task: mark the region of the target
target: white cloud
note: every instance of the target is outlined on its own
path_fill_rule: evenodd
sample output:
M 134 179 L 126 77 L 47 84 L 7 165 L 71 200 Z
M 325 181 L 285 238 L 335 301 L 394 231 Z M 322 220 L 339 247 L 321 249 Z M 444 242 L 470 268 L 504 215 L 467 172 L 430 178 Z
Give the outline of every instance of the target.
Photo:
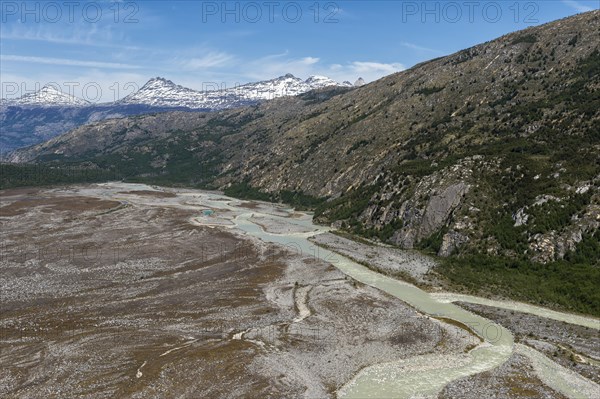
M 1 55 L 0 58 L 3 61 L 8 61 L 54 65 L 75 66 L 93 68 L 130 69 L 137 69 L 139 66 L 129 64 L 105 62 L 76 60 L 72 59 L 57 58 L 13 55 Z
M 574 0 L 562 0 L 562 3 L 570 7 L 576 11 L 579 12 L 584 12 L 593 11 L 594 9 L 595 8 L 580 3 Z
M 383 74 L 382 76 L 394 73 L 406 69 L 403 65 L 399 63 L 391 63 L 393 64 L 374 62 L 369 62 L 355 61 L 350 64 L 349 68 L 357 73 L 369 74 Z
M 312 75 L 325 75 L 339 82 L 346 81 L 355 82 L 360 76 L 368 82 L 375 80 L 387 75 L 401 71 L 405 69 L 404 65 L 400 63 L 385 63 L 373 61 L 355 61 L 342 64 L 338 63 L 330 64 L 325 64 L 320 58 L 309 56 L 298 58 L 289 57 L 289 52 L 266 56 L 247 63 L 243 72 L 243 76 L 248 80 L 262 80 L 269 79 L 289 73 L 304 79 Z
M 298 61 L 302 64 L 307 65 L 312 65 L 318 63 L 320 59 L 315 57 L 305 57 L 301 59 Z
M 345 64 L 330 64 L 320 73 L 340 82 L 345 81 L 355 82 L 361 76 L 367 83 L 381 78 L 388 75 L 402 71 L 406 69 L 404 65 L 400 63 L 385 63 L 373 61 L 355 61 Z
M 212 51 L 201 57 L 195 57 L 181 62 L 181 66 L 186 69 L 191 70 L 210 68 L 220 67 L 225 66 L 231 63 L 234 58 L 232 55 L 222 52 L 212 52 Z
M 256 59 L 247 63 L 241 71 L 241 75 L 251 79 L 260 80 L 270 79 L 290 73 L 299 77 L 305 77 L 316 74 L 315 70 L 317 70 L 320 63 L 320 58 L 308 56 L 299 58 L 292 58 L 288 57 L 289 52 L 282 53 L 270 55 Z
M 77 23 L 67 25 L 61 24 L 39 25 L 34 27 L 25 25 L 13 25 L 9 28 L 3 24 L 0 28 L 1 36 L 3 40 L 23 41 L 35 41 L 56 44 L 61 44 L 77 46 L 86 46 L 116 48 L 121 48 L 130 50 L 141 49 L 140 47 L 126 45 L 126 40 L 122 32 L 116 33 L 114 27 L 109 25 L 101 26 L 98 24 L 87 24 Z
M 401 42 L 400 45 L 404 47 L 419 51 L 426 52 L 438 53 L 440 54 L 443 53 L 439 50 L 434 49 L 417 45 L 412 43 L 406 42 Z

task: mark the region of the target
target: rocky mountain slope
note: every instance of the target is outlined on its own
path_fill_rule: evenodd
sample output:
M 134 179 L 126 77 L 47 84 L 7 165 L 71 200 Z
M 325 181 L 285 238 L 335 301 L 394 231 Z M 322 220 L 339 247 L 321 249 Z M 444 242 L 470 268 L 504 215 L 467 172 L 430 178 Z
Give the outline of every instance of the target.
M 0 135 L 0 154 L 19 148 L 39 143 L 90 122 L 127 116 L 178 110 L 193 111 L 212 111 L 240 107 L 279 97 L 296 95 L 328 86 L 353 87 L 349 82 L 339 83 L 323 76 L 312 76 L 304 80 L 289 74 L 274 79 L 216 90 L 198 91 L 183 87 L 161 77 L 151 79 L 139 90 L 120 100 L 110 103 L 93 104 L 87 101 L 65 93 L 50 85 L 45 86 L 37 92 L 26 94 L 17 99 L 3 100 L 0 104 L 0 121 L 2 125 L 2 135 Z
M 14 153 L 14 162 L 92 162 L 96 167 L 112 169 L 125 177 L 165 184 L 189 184 L 226 189 L 239 195 L 271 198 L 317 206 L 316 220 L 335 224 L 350 231 L 406 247 L 428 248 L 444 256 L 459 253 L 463 256 L 483 254 L 500 259 L 547 262 L 579 256 L 598 263 L 600 203 L 600 11 L 593 11 L 518 32 L 417 66 L 350 91 L 341 88 L 317 90 L 294 97 L 281 98 L 244 108 L 208 114 L 174 113 L 107 121 L 85 126 L 40 145 Z
M 120 118 L 128 116 L 170 111 L 175 109 L 168 107 L 159 107 L 144 105 L 116 105 L 112 104 L 88 105 L 72 105 L 61 103 L 54 105 L 49 105 L 45 102 L 41 104 L 5 105 L 0 106 L 0 122 L 2 129 L 0 136 L 0 156 L 19 148 L 37 144 L 91 122 L 114 118 Z

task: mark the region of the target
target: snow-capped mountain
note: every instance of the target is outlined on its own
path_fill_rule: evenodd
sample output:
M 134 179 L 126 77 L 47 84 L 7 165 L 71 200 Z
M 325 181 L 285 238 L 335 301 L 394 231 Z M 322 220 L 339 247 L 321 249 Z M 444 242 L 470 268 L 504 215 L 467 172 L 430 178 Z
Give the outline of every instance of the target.
M 339 83 L 325 76 L 312 76 L 305 80 L 298 78 L 291 74 L 286 75 L 270 80 L 255 82 L 217 90 L 196 91 L 176 84 L 169 80 L 159 77 L 150 79 L 141 89 L 113 103 L 95 104 L 99 106 L 140 105 L 165 108 L 214 109 L 219 109 L 236 107 L 284 96 L 292 96 L 302 94 L 312 90 L 328 87 L 354 87 L 350 82 Z M 46 85 L 36 92 L 26 94 L 16 99 L 2 100 L 1 105 L 8 106 L 38 106 L 42 107 L 61 106 L 92 106 L 93 104 L 85 100 L 60 91 L 51 85 Z
M 153 106 L 183 107 L 190 108 L 203 108 L 196 106 L 204 101 L 204 96 L 199 92 L 176 84 L 169 80 L 159 77 L 151 79 L 137 91 L 116 102 L 119 104 L 143 104 Z
M 63 92 L 59 90 L 51 85 L 46 85 L 39 90 L 38 92 L 28 93 L 16 99 L 10 100 L 3 100 L 1 105 L 12 106 L 41 106 L 45 107 L 52 106 L 87 106 L 92 104 L 85 100 Z
M 360 76 L 354 84 L 355 87 L 359 87 L 365 85 L 366 83 L 362 77 L 361 78 Z
M 274 79 L 210 91 L 198 91 L 183 87 L 163 78 L 151 78 L 140 90 L 116 102 L 95 104 L 62 92 L 50 85 L 45 86 L 37 92 L 26 94 L 20 98 L 0 101 L 0 122 L 2 126 L 2 133 L 0 137 L 0 156 L 15 149 L 41 142 L 84 124 L 105 119 L 175 110 L 190 111 L 210 111 L 244 106 L 279 97 L 303 94 L 311 90 L 332 86 L 341 87 L 354 87 L 350 82 L 339 83 L 324 76 L 312 76 L 304 80 L 289 74 Z
M 271 80 L 263 81 L 217 90 L 197 91 L 177 85 L 171 81 L 160 77 L 154 78 L 149 81 L 138 91 L 117 102 L 121 104 L 141 104 L 165 107 L 182 107 L 194 109 L 220 109 L 236 107 L 285 96 L 292 96 L 302 94 L 312 90 L 331 86 L 346 87 L 354 86 L 348 82 L 340 83 L 323 76 L 311 76 L 306 81 L 289 74 Z
M 248 84 L 230 89 L 232 91 L 244 98 L 254 100 L 266 100 L 284 96 L 292 96 L 302 94 L 312 90 L 328 87 L 338 86 L 345 87 L 350 87 L 345 83 L 341 84 L 327 77 L 321 76 L 312 76 L 304 81 L 291 74 L 287 74 L 275 79 Z

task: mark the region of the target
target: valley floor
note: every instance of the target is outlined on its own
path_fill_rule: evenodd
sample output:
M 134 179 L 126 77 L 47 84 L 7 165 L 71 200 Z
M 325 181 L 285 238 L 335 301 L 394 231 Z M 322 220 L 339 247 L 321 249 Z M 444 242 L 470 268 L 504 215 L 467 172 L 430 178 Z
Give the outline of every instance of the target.
M 65 190 L 19 190 L 3 192 L 0 210 L 2 238 L 0 340 L 0 397 L 191 397 L 328 397 L 364 366 L 420 354 L 462 352 L 471 338 L 460 329 L 422 316 L 397 299 L 372 288 L 353 282 L 327 263 L 309 256 L 302 256 L 235 232 L 189 223 L 189 219 L 200 214 L 201 206 L 181 207 L 153 203 L 169 199 L 170 195 L 142 191 L 116 194 L 114 199 L 98 199 L 77 188 Z
M 285 218 L 300 220 L 306 216 L 281 206 L 231 200 L 217 194 L 188 190 L 163 190 L 140 185 L 110 184 L 49 189 L 24 189 L 0 191 L 0 397 L 129 397 L 133 398 L 186 397 L 335 397 L 342 387 L 366 367 L 406 359 L 408 365 L 414 356 L 430 355 L 440 359 L 464 359 L 469 350 L 480 343 L 480 339 L 457 324 L 427 316 L 397 298 L 348 277 L 330 264 L 328 259 L 297 250 L 292 244 L 271 244 L 237 230 L 234 223 L 245 211 L 258 228 L 275 233 L 307 237 L 315 233 L 311 227 L 286 226 Z M 516 340 L 549 355 L 558 350 L 557 362 L 598 383 L 598 331 L 523 314 L 517 318 L 501 309 L 465 304 L 461 305 L 512 330 Z M 541 381 L 527 356 L 516 351 L 502 367 L 450 382 L 439 397 L 463 397 L 468 390 L 475 397 L 564 397 Z M 394 271 L 431 284 L 425 277 L 430 264 L 413 254 L 385 249 L 380 255 L 358 251 L 352 258 L 398 269 Z M 544 326 L 530 337 L 530 327 Z M 578 366 L 569 365 L 571 351 Z

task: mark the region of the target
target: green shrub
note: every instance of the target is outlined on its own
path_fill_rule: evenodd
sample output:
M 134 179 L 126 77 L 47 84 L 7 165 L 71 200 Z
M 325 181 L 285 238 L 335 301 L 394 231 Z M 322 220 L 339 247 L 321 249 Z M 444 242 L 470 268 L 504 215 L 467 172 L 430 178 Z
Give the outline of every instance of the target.
M 438 87 L 434 86 L 432 87 L 424 88 L 416 90 L 415 91 L 414 93 L 417 94 L 422 94 L 426 96 L 442 91 L 445 88 L 443 87 Z
M 586 255 L 581 258 L 574 257 L 571 261 L 567 260 L 544 264 L 540 264 L 521 259 L 480 255 L 472 255 L 442 259 L 438 271 L 454 287 L 474 294 L 498 296 L 566 310 L 600 316 L 600 268 L 597 262 L 599 251 L 597 238 L 588 238 L 583 245 L 584 249 L 575 252 L 583 251 Z M 588 263 L 585 256 L 596 256 L 594 264 Z
M 531 34 L 526 34 L 528 35 L 523 35 L 518 37 L 512 41 L 512 43 L 513 45 L 521 43 L 533 43 L 537 42 L 537 38 L 535 35 Z

